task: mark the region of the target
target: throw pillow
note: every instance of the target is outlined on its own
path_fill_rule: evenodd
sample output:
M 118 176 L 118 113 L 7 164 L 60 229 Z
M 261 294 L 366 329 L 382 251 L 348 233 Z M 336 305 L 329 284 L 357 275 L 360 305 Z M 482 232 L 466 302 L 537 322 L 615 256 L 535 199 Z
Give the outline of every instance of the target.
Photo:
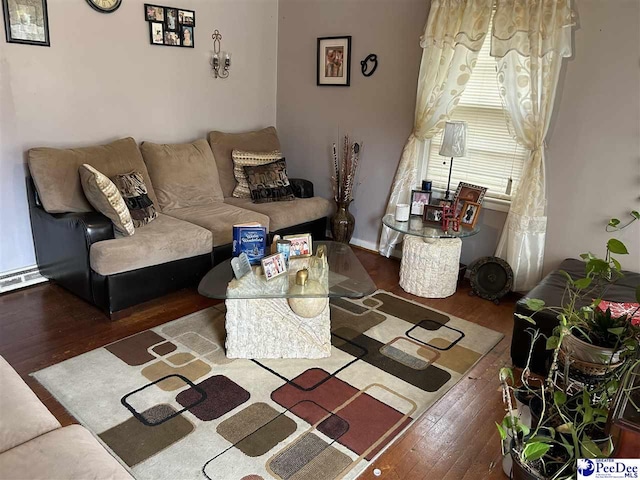
M 286 173 L 286 161 L 282 159 L 268 164 L 256 166 L 245 166 L 244 169 L 247 179 L 251 198 L 254 203 L 262 203 L 280 201 L 287 201 L 294 200 L 295 196 Z
M 232 155 L 234 166 L 234 174 L 237 184 L 233 191 L 233 197 L 242 198 L 247 198 L 251 197 L 250 191 L 248 186 L 245 171 L 242 169 L 246 166 L 256 166 L 271 163 L 282 158 L 282 154 L 278 149 L 270 152 L 252 152 L 234 149 Z
M 89 202 L 95 209 L 109 218 L 113 223 L 116 230 L 121 234 L 125 236 L 129 236 L 135 233 L 134 226 L 131 215 L 123 198 L 118 189 L 110 179 L 88 164 L 84 164 L 79 167 L 79 172 L 82 188 L 86 197 Z
M 147 188 L 144 182 L 142 174 L 138 172 L 131 172 L 131 173 L 115 175 L 112 179 L 114 183 L 122 195 L 132 217 L 133 223 L 136 228 L 142 227 L 153 220 L 157 217 L 157 213 L 153 203 L 148 195 Z

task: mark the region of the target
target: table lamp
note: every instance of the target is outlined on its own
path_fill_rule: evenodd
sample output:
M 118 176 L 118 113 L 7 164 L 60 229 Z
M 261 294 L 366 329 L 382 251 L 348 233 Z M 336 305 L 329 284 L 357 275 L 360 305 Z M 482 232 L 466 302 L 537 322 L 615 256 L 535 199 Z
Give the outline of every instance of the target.
M 449 200 L 450 194 L 450 184 L 453 162 L 453 157 L 462 157 L 466 155 L 466 140 L 467 126 L 466 122 L 457 121 L 455 122 L 446 122 L 442 144 L 440 148 L 439 153 L 441 156 L 450 157 L 450 166 L 446 193 L 445 194 L 445 200 Z

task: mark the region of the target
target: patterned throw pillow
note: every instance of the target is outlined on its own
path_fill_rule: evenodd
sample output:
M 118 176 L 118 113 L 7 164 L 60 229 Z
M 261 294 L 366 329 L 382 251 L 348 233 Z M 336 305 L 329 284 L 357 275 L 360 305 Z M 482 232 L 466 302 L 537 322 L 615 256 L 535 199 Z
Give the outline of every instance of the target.
M 145 184 L 141 173 L 137 172 L 131 172 L 131 173 L 115 175 L 112 179 L 115 184 L 122 195 L 132 217 L 134 226 L 137 228 L 142 227 L 156 218 L 157 214 L 156 210 L 152 202 L 147 193 L 147 188 Z
M 129 236 L 135 233 L 134 226 L 131 215 L 123 198 L 115 185 L 110 179 L 88 164 L 84 164 L 79 167 L 79 173 L 83 190 L 88 201 L 95 209 L 109 218 L 113 223 L 115 229 L 121 234 L 125 236 Z
M 294 200 L 295 196 L 286 173 L 286 164 L 284 159 L 282 159 L 268 164 L 256 166 L 245 166 L 244 169 L 247 179 L 251 198 L 254 203 L 262 203 L 280 201 L 287 201 Z
M 233 197 L 242 198 L 248 198 L 251 196 L 245 173 L 243 169 L 246 166 L 256 166 L 270 163 L 282 158 L 282 154 L 278 149 L 271 152 L 251 152 L 234 149 L 232 155 L 234 166 L 234 174 L 237 184 L 233 192 Z

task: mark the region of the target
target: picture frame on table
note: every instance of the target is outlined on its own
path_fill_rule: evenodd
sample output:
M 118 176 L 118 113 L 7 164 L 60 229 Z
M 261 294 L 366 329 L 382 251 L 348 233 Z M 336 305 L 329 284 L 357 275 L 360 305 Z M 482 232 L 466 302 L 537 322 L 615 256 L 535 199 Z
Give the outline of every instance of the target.
M 2 6 L 4 17 L 6 41 L 10 43 L 50 47 L 48 16 L 47 4 L 46 0 L 2 0 Z
M 478 220 L 481 208 L 480 204 L 476 202 L 465 201 L 460 214 L 458 218 L 461 226 L 467 228 L 474 229 Z
M 319 37 L 317 40 L 317 86 L 350 86 L 351 44 L 352 36 L 337 36 L 335 37 Z
M 454 197 L 456 204 L 458 200 L 463 200 L 477 203 L 481 206 L 488 187 L 484 187 L 467 183 L 465 182 L 460 182 L 456 190 Z
M 441 225 L 443 217 L 443 207 L 439 205 L 425 205 L 423 215 L 423 223 L 433 225 Z
M 291 242 L 290 247 L 290 258 L 301 257 L 310 257 L 313 251 L 311 234 L 305 234 L 287 235 L 283 237 L 284 240 L 288 240 Z
M 287 267 L 284 254 L 282 253 L 277 253 L 261 259 L 261 264 L 266 280 L 268 281 L 279 276 L 287 273 Z
M 422 190 L 412 190 L 411 195 L 411 200 L 410 215 L 418 216 L 422 216 L 424 211 L 424 206 L 429 204 L 431 197 L 431 192 Z

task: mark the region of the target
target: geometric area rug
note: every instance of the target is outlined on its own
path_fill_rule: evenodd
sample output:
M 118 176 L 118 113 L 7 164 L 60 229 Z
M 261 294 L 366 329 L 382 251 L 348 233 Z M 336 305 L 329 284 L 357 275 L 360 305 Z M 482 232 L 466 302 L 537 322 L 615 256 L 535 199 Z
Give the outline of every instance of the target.
M 33 374 L 78 421 L 88 428 L 137 479 L 315 480 L 354 479 L 416 419 L 464 376 L 466 372 L 502 339 L 500 333 L 380 290 L 362 299 L 331 299 L 332 356 L 311 360 L 302 359 L 234 360 L 225 357 L 224 303 L 143 332 L 47 368 Z

